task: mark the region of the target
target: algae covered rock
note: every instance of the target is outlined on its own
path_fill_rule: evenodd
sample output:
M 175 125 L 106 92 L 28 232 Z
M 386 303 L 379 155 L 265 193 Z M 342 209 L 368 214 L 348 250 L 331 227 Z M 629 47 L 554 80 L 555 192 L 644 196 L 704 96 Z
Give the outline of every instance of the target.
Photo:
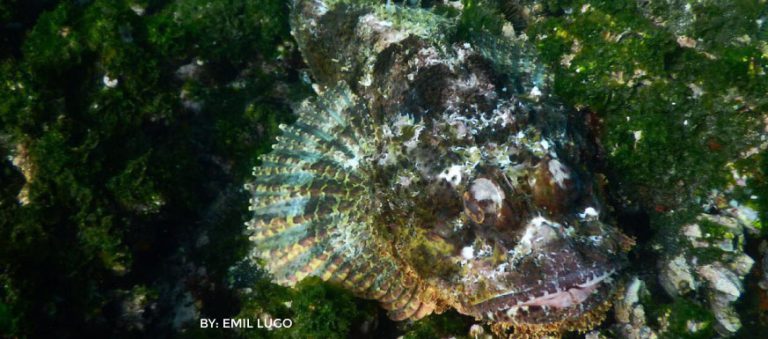
M 633 277 L 624 288 L 624 292 L 619 297 L 615 305 L 615 316 L 618 324 L 616 331 L 619 337 L 626 338 L 658 338 L 658 336 L 652 328 L 648 326 L 644 307 L 641 302 L 641 296 L 648 293 L 644 282 L 637 277 Z
M 669 258 L 662 259 L 659 279 L 666 292 L 675 298 L 695 293 L 705 298 L 717 321 L 716 330 L 723 335 L 729 335 L 738 331 L 742 324 L 734 308 L 734 304 L 744 291 L 743 281 L 754 263 L 753 259 L 744 253 L 744 240 L 743 227 L 736 218 L 723 215 L 702 214 L 696 221 L 681 228 L 680 240 L 682 244 L 677 254 L 671 253 Z

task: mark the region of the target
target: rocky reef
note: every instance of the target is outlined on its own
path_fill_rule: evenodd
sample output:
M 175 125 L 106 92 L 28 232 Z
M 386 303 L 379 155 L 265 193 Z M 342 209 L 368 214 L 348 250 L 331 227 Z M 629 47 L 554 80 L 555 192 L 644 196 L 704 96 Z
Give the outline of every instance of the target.
M 613 294 L 607 320 L 583 333 L 566 333 L 566 337 L 609 338 L 680 338 L 753 337 L 768 330 L 768 245 L 764 228 L 768 206 L 768 154 L 766 147 L 768 7 L 765 1 L 683 0 L 355 0 L 355 6 L 381 9 L 334 19 L 352 26 L 356 17 L 373 19 L 356 46 L 372 53 L 355 60 L 348 34 L 337 34 L 333 45 L 311 47 L 312 35 L 291 35 L 291 7 L 283 0 L 250 1 L 156 0 L 85 1 L 11 0 L 0 3 L 0 253 L 0 337 L 157 336 L 323 337 L 488 338 L 495 332 L 488 322 L 439 306 L 421 320 L 392 321 L 378 303 L 357 298 L 346 288 L 309 277 L 289 288 L 272 283 L 269 262 L 239 261 L 254 249 L 242 223 L 252 218 L 242 184 L 251 179 L 251 167 L 271 151 L 277 137 L 294 128 L 303 99 L 333 92 L 334 84 L 345 80 L 358 103 L 377 108 L 377 115 L 403 105 L 412 113 L 458 96 L 457 107 L 484 108 L 499 99 L 516 98 L 550 117 L 524 133 L 519 144 L 544 148 L 544 139 L 579 182 L 595 183 L 588 195 L 601 224 L 611 225 L 635 240 Z M 458 246 L 417 228 L 415 242 L 399 241 L 419 274 L 448 277 L 453 267 L 411 260 L 436 256 L 484 258 L 483 246 Z M 494 195 L 477 195 L 501 191 L 462 171 L 467 198 L 445 208 L 466 215 L 466 221 L 491 224 L 499 220 Z M 377 123 L 391 127 L 388 146 L 413 141 L 416 150 L 432 130 L 414 115 Z M 265 320 L 290 317 L 296 325 L 287 329 L 201 329 L 199 319 L 236 317 Z M 394 210 L 402 210 L 412 198 L 406 186 L 423 188 L 422 174 L 393 165 L 382 174 L 403 180 L 384 182 L 399 189 Z M 439 130 L 457 138 L 484 130 L 470 120 Z M 464 164 L 456 161 L 494 153 L 480 147 L 445 159 L 441 170 Z M 424 42 L 452 46 L 422 58 L 406 53 Z M 505 75 L 501 78 L 476 76 L 477 84 L 495 84 L 477 92 L 462 75 L 440 83 L 445 74 Z M 413 72 L 415 62 L 442 62 L 451 71 Z M 376 41 L 397 42 L 384 59 Z M 410 96 L 394 98 L 404 84 L 416 88 Z M 593 218 L 592 211 L 581 205 L 571 215 Z M 539 189 L 539 204 L 560 193 Z M 466 63 L 445 63 L 461 53 L 469 57 Z M 496 99 L 477 94 L 491 94 L 513 81 Z M 396 35 L 403 29 L 419 31 L 411 38 Z M 396 161 L 409 151 L 391 147 Z M 306 58 L 337 53 L 345 58 Z M 554 223 L 574 223 L 573 218 L 562 217 Z

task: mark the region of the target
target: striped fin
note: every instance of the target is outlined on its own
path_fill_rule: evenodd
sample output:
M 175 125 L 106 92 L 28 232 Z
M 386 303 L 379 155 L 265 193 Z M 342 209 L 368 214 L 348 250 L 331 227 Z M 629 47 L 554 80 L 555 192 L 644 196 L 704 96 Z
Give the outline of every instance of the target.
M 316 276 L 349 289 L 359 297 L 380 300 L 393 319 L 421 318 L 434 310 L 434 302 L 425 297 L 424 288 L 415 282 L 416 278 L 392 256 L 388 245 L 373 224 L 372 215 L 377 211 L 375 198 L 371 190 L 371 169 L 366 162 L 376 149 L 372 137 L 375 124 L 363 120 L 369 118 L 365 109 L 345 84 L 341 83 L 314 99 L 305 101 L 298 109 L 298 120 L 291 126 L 281 125 L 282 134 L 273 148 L 273 152 L 262 157 L 262 165 L 254 169 L 254 180 L 246 185 L 251 194 L 250 208 L 254 218 L 247 223 L 250 239 L 254 243 L 252 257 L 260 258 L 277 283 L 291 287 L 308 276 Z

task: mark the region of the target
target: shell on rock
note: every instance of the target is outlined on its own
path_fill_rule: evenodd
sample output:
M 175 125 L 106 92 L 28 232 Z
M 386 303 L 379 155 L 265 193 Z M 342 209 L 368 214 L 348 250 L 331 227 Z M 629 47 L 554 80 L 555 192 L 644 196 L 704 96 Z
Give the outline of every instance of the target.
M 394 320 L 415 319 L 450 308 L 493 324 L 496 330 L 535 334 L 587 329 L 602 319 L 629 241 L 623 234 L 601 220 L 597 186 L 588 166 L 591 149 L 579 123 L 571 121 L 567 110 L 549 95 L 547 73 L 536 61 L 535 52 L 524 42 L 477 34 L 471 41 L 454 41 L 455 22 L 427 10 L 340 1 L 305 0 L 292 3 L 292 30 L 316 84 L 317 95 L 297 107 L 298 120 L 290 126 L 280 126 L 282 133 L 273 149 L 254 170 L 254 179 L 246 186 L 252 194 L 253 219 L 247 225 L 254 248 L 251 258 L 261 258 L 277 283 L 290 286 L 310 275 L 344 286 L 361 297 L 379 300 Z

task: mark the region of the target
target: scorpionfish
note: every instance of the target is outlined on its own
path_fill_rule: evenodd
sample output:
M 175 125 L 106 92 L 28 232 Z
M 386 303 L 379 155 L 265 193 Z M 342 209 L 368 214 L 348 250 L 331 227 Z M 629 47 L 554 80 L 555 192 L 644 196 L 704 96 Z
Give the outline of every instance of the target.
M 248 188 L 253 218 L 246 224 L 254 248 L 249 258 L 261 260 L 276 282 L 290 287 L 310 275 L 341 285 L 359 297 L 378 300 L 393 320 L 417 319 L 451 309 L 490 324 L 496 334 L 537 336 L 587 330 L 602 321 L 616 287 L 631 239 L 605 221 L 598 177 L 589 168 L 594 151 L 580 115 L 565 107 L 550 94 L 551 80 L 526 39 L 475 32 L 465 41 L 457 41 L 458 20 L 425 9 L 390 5 L 380 1 L 298 0 L 291 2 L 291 30 L 308 67 L 317 95 L 296 106 L 297 122 L 280 126 L 281 133 L 271 152 L 262 157 Z

